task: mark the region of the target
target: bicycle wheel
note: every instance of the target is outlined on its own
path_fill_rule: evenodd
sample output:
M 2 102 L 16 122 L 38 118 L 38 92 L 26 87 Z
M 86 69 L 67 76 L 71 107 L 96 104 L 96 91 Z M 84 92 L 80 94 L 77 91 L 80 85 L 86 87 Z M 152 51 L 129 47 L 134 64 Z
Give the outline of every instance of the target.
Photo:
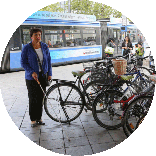
M 136 98 L 132 101 L 131 102 L 125 111 L 124 114 L 122 122 L 124 132 L 127 137 L 128 137 L 136 130 L 138 121 L 139 121 L 142 116 L 146 113 L 147 113 L 152 102 L 153 97 L 151 96 L 145 96 L 143 97 L 144 96 Z
M 140 72 L 146 74 L 147 75 L 151 75 L 152 73 L 153 72 L 149 69 L 145 67 L 140 66 L 138 67 L 137 67 L 139 71 L 140 69 Z
M 145 117 L 147 114 L 146 112 L 138 121 L 136 125 L 136 130 L 138 128 L 143 121 Z
M 106 76 L 107 75 L 103 72 L 104 73 L 100 72 L 93 72 L 95 73 L 90 73 L 90 76 L 88 73 L 87 75 L 85 74 L 86 75 L 81 77 L 81 81 L 83 82 L 84 86 L 93 81 L 98 80 L 104 80 L 104 79 Z M 78 86 L 80 89 L 81 84 L 80 86 L 80 82 L 78 82 Z
M 118 100 L 122 95 L 122 93 L 118 91 L 110 91 L 106 90 L 98 95 L 94 101 L 92 110 L 93 116 L 95 120 L 100 126 L 109 130 L 116 129 L 120 127 L 121 127 L 121 121 L 122 111 L 120 103 L 115 103 L 115 100 Z M 110 102 L 110 96 L 112 96 L 113 94 L 113 100 L 111 104 Z
M 92 110 L 92 104 L 94 100 L 98 94 L 102 89 L 104 87 L 105 81 L 101 80 L 102 81 L 98 80 L 94 80 L 96 81 L 93 81 L 87 84 L 84 88 L 87 94 L 85 97 L 86 102 L 86 106 L 88 110 Z M 84 93 L 85 95 L 85 92 Z
M 62 84 L 58 83 L 49 88 L 49 90 L 48 90 L 45 98 L 44 99 L 44 107 L 47 114 L 51 119 L 55 121 L 64 123 L 73 121 L 74 120 L 81 114 L 84 107 L 85 101 L 83 94 L 80 91 L 78 87 L 73 84 L 69 83 L 64 83 Z M 58 91 L 60 90 L 60 92 Z M 59 90 L 58 89 L 59 87 Z

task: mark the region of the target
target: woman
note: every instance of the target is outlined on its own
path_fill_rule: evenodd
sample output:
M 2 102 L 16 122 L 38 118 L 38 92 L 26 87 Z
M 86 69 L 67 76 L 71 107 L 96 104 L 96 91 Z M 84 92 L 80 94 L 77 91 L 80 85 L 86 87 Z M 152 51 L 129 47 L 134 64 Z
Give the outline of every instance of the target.
M 116 46 L 112 38 L 110 38 L 108 43 L 107 46 L 110 47 L 115 48 Z
M 122 49 L 124 49 L 123 54 L 123 56 L 127 55 L 129 53 L 131 52 L 129 51 L 133 49 L 132 44 L 130 41 L 130 39 L 127 35 L 125 39 L 125 40 L 122 44 Z
M 51 61 L 50 53 L 48 47 L 45 43 L 41 42 L 41 36 L 42 32 L 41 30 L 36 28 L 37 29 L 31 29 L 30 34 L 30 36 L 32 40 L 30 43 L 24 46 L 21 55 L 21 66 L 24 68 L 25 72 L 26 85 L 28 90 L 29 104 L 29 112 L 31 123 L 31 127 L 35 127 L 39 124 L 40 125 L 45 125 L 45 124 L 42 120 L 42 107 L 43 93 L 38 83 L 39 81 L 44 90 L 46 90 L 46 85 L 40 68 L 39 64 L 37 60 L 37 54 L 39 58 L 41 63 L 44 74 L 48 73 L 48 80 L 51 80 L 52 76 L 52 72 Z M 35 52 L 36 50 L 36 54 Z

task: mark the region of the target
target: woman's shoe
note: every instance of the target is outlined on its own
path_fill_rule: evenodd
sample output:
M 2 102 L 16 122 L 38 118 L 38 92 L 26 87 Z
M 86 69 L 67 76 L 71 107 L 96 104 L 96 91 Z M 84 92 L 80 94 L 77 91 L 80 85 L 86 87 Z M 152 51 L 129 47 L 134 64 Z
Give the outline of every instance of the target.
M 35 122 L 36 123 L 31 123 L 31 126 L 32 128 L 37 127 L 37 123 Z
M 45 125 L 45 124 L 42 120 L 38 120 L 36 121 L 38 125 Z

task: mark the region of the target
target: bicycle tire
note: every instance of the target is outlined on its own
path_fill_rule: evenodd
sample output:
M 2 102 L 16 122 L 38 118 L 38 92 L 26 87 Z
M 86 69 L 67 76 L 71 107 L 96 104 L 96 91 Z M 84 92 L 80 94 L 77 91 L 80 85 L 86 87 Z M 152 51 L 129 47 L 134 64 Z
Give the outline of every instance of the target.
M 106 91 L 101 93 L 96 97 L 96 98 L 93 103 L 92 110 L 93 116 L 95 120 L 97 123 L 98 124 L 102 127 L 108 130 L 113 130 L 121 127 L 122 126 L 121 123 L 121 119 L 120 117 L 122 116 L 122 112 L 121 107 L 119 107 L 115 102 L 113 106 L 119 108 L 116 108 L 116 112 L 118 110 L 119 115 L 115 115 L 112 117 L 114 117 L 112 121 L 109 118 L 110 118 L 110 114 L 108 112 L 108 105 L 106 101 L 107 97 L 106 99 Z M 122 93 L 118 91 L 114 91 L 116 95 L 116 99 L 120 96 L 121 98 L 122 94 Z M 104 107 L 105 105 L 105 110 L 104 108 L 100 109 L 102 108 L 98 108 L 102 105 Z M 98 110 L 99 109 L 101 110 Z M 111 123 L 112 122 L 112 125 Z
M 92 81 L 104 79 L 105 75 L 105 74 L 101 72 L 98 72 L 94 73 L 90 73 L 90 75 L 89 75 L 86 77 L 85 78 L 86 74 L 81 77 L 81 81 L 83 82 L 84 86 L 91 82 Z M 81 84 L 80 86 L 80 82 L 78 82 L 78 86 L 80 89 Z
M 79 117 L 80 113 L 81 114 L 85 104 L 85 100 L 83 95 L 77 86 L 68 82 L 64 82 L 66 83 L 59 83 L 54 85 L 49 88 L 46 94 L 46 97 L 44 97 L 44 107 L 45 111 L 49 117 L 53 120 L 57 122 L 65 123 L 70 122 L 74 120 Z M 67 101 L 63 103 L 61 103 L 60 99 L 60 95 L 58 89 L 58 85 L 61 93 L 61 97 L 62 97 L 64 101 L 67 98 Z M 66 91 L 68 90 L 69 92 Z M 68 96 L 68 99 L 67 97 Z M 73 99 L 74 98 L 76 99 Z
M 153 99 L 153 96 L 140 96 L 136 98 L 130 102 L 126 110 L 125 110 L 122 122 L 123 130 L 126 136 L 128 137 L 136 130 L 137 126 L 137 124 L 140 118 L 146 113 L 147 113 L 151 103 Z M 138 107 L 135 106 L 141 106 L 142 104 L 142 112 L 141 109 Z M 133 116 L 136 119 L 134 120 L 133 120 Z M 143 111 L 144 106 L 145 108 Z M 131 116 L 132 118 L 130 118 Z M 137 117 L 139 118 L 136 118 Z
M 150 69 L 147 68 L 142 66 L 139 66 L 137 67 L 139 70 L 142 71 L 143 73 L 146 73 L 147 75 L 151 75 L 154 72 L 150 71 Z M 141 70 L 142 69 L 142 70 Z M 147 73 L 148 73 L 148 74 Z
M 88 110 L 92 110 L 92 104 L 97 95 L 98 95 L 103 88 L 105 83 L 105 81 L 101 80 L 97 80 L 93 81 L 89 82 L 91 83 L 86 84 L 86 86 L 84 88 L 87 94 L 88 94 L 88 98 L 86 95 L 85 98 L 86 102 L 86 106 Z
M 143 121 L 145 117 L 147 114 L 146 112 L 139 120 L 137 123 L 136 128 L 137 129 Z

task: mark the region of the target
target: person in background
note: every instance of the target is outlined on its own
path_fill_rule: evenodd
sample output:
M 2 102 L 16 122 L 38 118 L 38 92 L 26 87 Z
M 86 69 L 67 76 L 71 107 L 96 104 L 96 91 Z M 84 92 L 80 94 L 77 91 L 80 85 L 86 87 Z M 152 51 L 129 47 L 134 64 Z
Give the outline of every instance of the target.
M 123 53 L 123 57 L 124 56 L 130 53 L 130 49 L 131 51 L 133 49 L 132 44 L 129 37 L 127 35 L 125 39 L 125 40 L 122 44 L 122 49 L 124 49 Z M 128 56 L 127 58 L 129 58 Z
M 105 53 L 107 57 L 113 57 L 114 49 L 116 46 L 113 39 L 111 38 L 110 37 L 107 41 L 107 45 L 105 49 Z
M 142 46 L 142 42 L 139 42 L 138 44 L 138 48 L 136 52 L 136 55 L 139 56 L 143 56 L 144 54 L 144 48 Z
M 52 48 L 53 47 L 50 40 L 48 40 L 48 48 Z
M 110 47 L 115 48 L 116 45 L 115 44 L 113 39 L 111 38 L 110 38 L 108 43 L 107 46 Z
M 142 46 L 142 42 L 139 42 L 138 44 L 138 48 L 136 52 L 136 57 L 139 58 L 141 58 L 137 60 L 137 64 L 138 66 L 142 66 L 143 64 L 143 60 L 141 59 L 144 54 L 144 48 Z

